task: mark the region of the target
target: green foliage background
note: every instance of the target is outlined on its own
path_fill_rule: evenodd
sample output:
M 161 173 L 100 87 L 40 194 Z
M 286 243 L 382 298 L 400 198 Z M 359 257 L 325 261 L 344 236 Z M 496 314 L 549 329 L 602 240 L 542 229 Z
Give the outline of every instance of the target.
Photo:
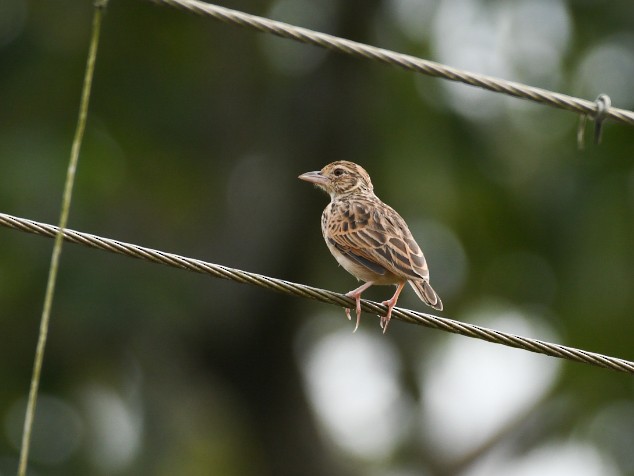
M 345 291 L 356 285 L 329 255 L 319 233 L 319 217 L 327 198 L 295 179 L 301 173 L 343 158 L 363 164 L 373 177 L 377 194 L 405 216 L 424 248 L 449 317 L 466 320 L 489 302 L 536 316 L 564 344 L 634 360 L 634 129 L 607 123 L 602 144 L 578 152 L 575 142 L 577 119 L 573 114 L 484 93 L 496 113 L 466 112 L 452 105 L 451 92 L 438 80 L 272 38 L 141 1 L 111 0 L 104 23 L 87 128 L 69 224 L 72 228 L 290 280 Z M 339 445 L 311 402 L 302 352 L 328 333 L 352 331 L 341 310 L 249 287 L 65 245 L 43 374 L 41 409 L 33 452 L 32 474 L 45 475 L 464 474 L 502 445 L 512 444 L 518 458 L 548 441 L 582 439 L 605 455 L 614 474 L 633 474 L 634 382 L 626 375 L 575 364 L 562 364 L 551 387 L 528 412 L 495 437 L 473 444 L 480 449 L 462 461 L 440 455 L 413 429 L 382 458 L 359 457 Z M 0 7 L 0 202 L 5 213 L 56 223 L 84 71 L 92 13 L 89 2 L 6 0 Z M 23 401 L 28 389 L 52 241 L 0 229 L 0 475 L 15 473 Z M 507 52 L 519 66 L 517 80 L 593 99 L 599 92 L 586 85 L 632 83 L 622 70 L 593 70 L 592 82 L 580 83 L 580 64 L 594 47 L 612 40 L 631 52 L 634 42 L 634 13 L 628 2 L 561 1 L 571 25 L 570 39 L 556 71 L 544 71 L 517 52 Z M 418 41 L 406 33 L 391 9 L 409 2 L 297 2 L 295 11 L 282 3 L 239 0 L 224 5 L 322 30 L 336 35 L 440 61 L 429 35 Z M 413 402 L 423 402 L 427 386 L 414 376 L 426 355 L 448 343 L 445 334 L 394 322 L 385 338 L 400 360 L 399 391 Z M 470 397 L 459 388 L 447 395 L 448 405 L 468 403 Z M 364 315 L 363 330 L 379 335 L 378 319 Z M 419 2 L 431 6 L 421 24 L 428 24 L 444 2 Z M 616 96 L 614 106 L 633 109 L 634 98 Z M 473 2 L 485 18 L 497 2 Z M 488 382 L 492 395 L 515 382 Z M 370 290 L 369 298 L 386 299 L 388 288 Z M 401 305 L 423 310 L 411 293 Z M 475 360 L 470 372 L 476 380 L 482 369 Z M 545 357 L 534 356 L 537 367 L 549 364 Z

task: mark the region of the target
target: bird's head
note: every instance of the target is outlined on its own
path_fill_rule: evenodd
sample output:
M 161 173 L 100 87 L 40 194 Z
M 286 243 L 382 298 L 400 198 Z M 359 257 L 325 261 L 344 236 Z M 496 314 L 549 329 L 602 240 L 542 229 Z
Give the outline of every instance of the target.
M 298 178 L 305 181 L 310 182 L 322 189 L 330 195 L 332 199 L 358 194 L 373 194 L 373 187 L 370 177 L 363 167 L 348 161 L 337 161 L 329 164 L 324 167 L 319 171 L 308 172 L 301 175 Z

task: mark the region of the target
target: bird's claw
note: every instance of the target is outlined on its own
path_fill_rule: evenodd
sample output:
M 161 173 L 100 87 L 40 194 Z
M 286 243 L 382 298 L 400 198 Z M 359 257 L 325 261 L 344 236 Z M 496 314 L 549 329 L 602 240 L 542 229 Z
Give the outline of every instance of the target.
M 360 321 L 360 312 L 361 311 L 357 312 L 357 317 L 355 327 L 353 331 L 353 333 L 355 333 L 359 327 Z

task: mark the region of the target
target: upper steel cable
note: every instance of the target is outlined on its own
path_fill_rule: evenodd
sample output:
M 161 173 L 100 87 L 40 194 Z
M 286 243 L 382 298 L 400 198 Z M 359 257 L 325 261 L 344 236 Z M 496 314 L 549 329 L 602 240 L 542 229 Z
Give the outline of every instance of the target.
M 515 97 L 524 99 L 589 116 L 593 118 L 599 113 L 605 118 L 634 126 L 634 112 L 609 106 L 605 111 L 595 102 L 485 75 L 470 72 L 431 61 L 365 44 L 258 16 L 195 0 L 151 0 L 156 3 L 163 4 L 215 19 L 222 22 L 276 35 L 281 37 L 351 55 L 399 67 L 403 69 L 462 83 Z

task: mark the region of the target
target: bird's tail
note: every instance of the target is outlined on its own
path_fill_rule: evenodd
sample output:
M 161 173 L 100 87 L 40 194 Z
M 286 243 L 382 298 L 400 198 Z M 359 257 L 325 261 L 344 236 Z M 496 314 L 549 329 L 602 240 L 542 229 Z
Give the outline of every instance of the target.
M 416 281 L 409 281 L 409 283 L 412 287 L 420 299 L 428 305 L 433 308 L 438 310 L 442 310 L 443 306 L 442 302 L 440 298 L 431 286 L 427 280 L 420 280 Z

